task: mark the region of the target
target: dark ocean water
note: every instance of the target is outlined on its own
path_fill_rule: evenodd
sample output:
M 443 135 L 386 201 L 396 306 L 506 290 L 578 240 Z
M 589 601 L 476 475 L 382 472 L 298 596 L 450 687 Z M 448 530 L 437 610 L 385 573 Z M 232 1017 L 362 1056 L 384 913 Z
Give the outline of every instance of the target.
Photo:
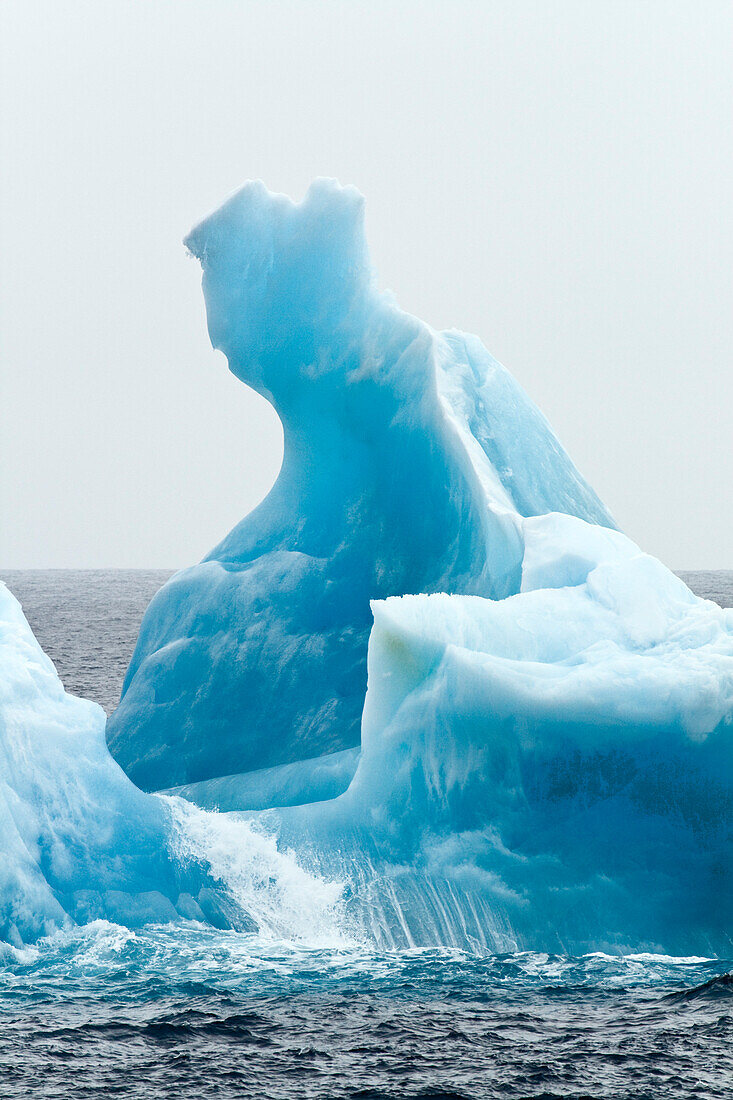
M 0 983 L 0 1096 L 87 1097 L 118 1095 L 133 1097 L 376 1098 L 449 1097 L 611 1098 L 730 1097 L 733 1087 L 733 988 L 720 984 L 680 996 L 679 990 L 700 985 L 720 972 L 719 962 L 642 957 L 618 959 L 600 955 L 576 959 L 527 954 L 481 959 L 453 952 L 413 952 L 378 957 L 358 950 L 307 950 L 291 945 L 267 945 L 230 933 L 197 930 L 186 935 L 184 952 L 178 932 L 163 928 L 135 934 L 105 923 L 47 943 L 8 962 Z
M 617 958 L 598 953 L 575 958 L 527 953 L 482 957 L 446 950 L 379 954 L 348 937 L 296 936 L 290 941 L 187 926 L 150 927 L 137 933 L 98 921 L 23 949 L 0 947 L 0 1098 L 207 1097 L 308 1098 L 492 1098 L 660 1100 L 667 1098 L 733 1098 L 733 983 L 723 979 L 733 960 L 642 955 Z M 169 574 L 164 571 L 22 571 L 1 574 L 22 603 L 39 640 L 55 662 L 67 689 L 114 708 L 144 608 Z M 733 571 L 683 574 L 695 592 L 733 606 Z

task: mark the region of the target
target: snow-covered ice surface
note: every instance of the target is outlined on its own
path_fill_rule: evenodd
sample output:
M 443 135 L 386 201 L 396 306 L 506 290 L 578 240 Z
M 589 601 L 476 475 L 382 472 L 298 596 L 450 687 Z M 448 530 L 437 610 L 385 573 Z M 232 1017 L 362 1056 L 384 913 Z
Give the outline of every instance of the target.
M 440 943 L 497 951 L 525 948 L 575 952 L 591 950 L 729 953 L 733 928 L 733 756 L 731 740 L 733 701 L 733 613 L 698 598 L 659 562 L 641 553 L 625 536 L 557 514 L 525 520 L 522 592 L 502 601 L 442 594 L 399 597 L 375 604 L 360 762 L 347 793 L 332 802 L 273 813 L 283 838 L 310 835 L 318 867 L 357 883 L 355 896 L 368 892 L 375 908 L 371 934 L 387 946 Z

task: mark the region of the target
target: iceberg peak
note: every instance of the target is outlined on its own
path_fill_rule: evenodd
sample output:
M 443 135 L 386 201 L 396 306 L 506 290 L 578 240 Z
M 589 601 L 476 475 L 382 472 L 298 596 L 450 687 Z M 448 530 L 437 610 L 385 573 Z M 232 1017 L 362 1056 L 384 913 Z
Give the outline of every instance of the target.
M 565 511 L 589 522 L 614 526 L 608 512 L 573 466 L 543 417 L 507 371 L 474 338 L 455 331 L 440 333 L 399 309 L 390 294 L 378 291 L 363 233 L 364 201 L 357 189 L 318 179 L 300 203 L 269 193 L 261 182 L 247 184 L 193 230 L 185 243 L 201 261 L 211 343 L 225 352 L 232 373 L 270 399 L 284 426 L 284 460 L 278 480 L 267 498 L 214 548 L 203 563 L 176 575 L 155 599 L 146 615 L 118 709 L 108 725 L 110 749 L 134 780 L 147 789 L 165 788 L 288 763 L 359 746 L 371 601 L 408 593 L 472 593 L 499 599 L 520 590 L 523 557 L 522 516 Z
M 223 351 L 234 374 L 273 401 L 284 400 L 304 371 L 312 382 L 316 362 L 325 371 L 331 363 L 325 353 L 337 332 L 362 318 L 373 287 L 373 279 L 364 232 L 364 198 L 354 187 L 342 187 L 335 179 L 314 180 L 300 204 L 283 195 L 270 193 L 261 181 L 248 182 L 219 209 L 194 228 L 183 243 L 202 262 L 209 334 L 214 347 Z

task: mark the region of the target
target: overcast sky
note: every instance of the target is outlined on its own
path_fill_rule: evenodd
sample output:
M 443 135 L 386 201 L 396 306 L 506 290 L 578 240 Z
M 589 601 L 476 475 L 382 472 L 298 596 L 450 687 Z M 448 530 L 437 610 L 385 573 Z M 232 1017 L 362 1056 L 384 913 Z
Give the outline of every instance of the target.
M 733 3 L 663 0 L 440 3 L 246 0 L 0 1 L 0 265 L 0 567 L 180 566 L 197 560 L 266 493 L 280 468 L 282 431 L 271 407 L 235 380 L 208 342 L 198 267 L 180 244 L 188 228 L 249 177 L 300 199 L 313 176 L 333 175 L 365 193 L 370 247 L 381 278 L 405 308 L 437 327 L 455 326 L 477 333 L 546 413 L 566 448 L 627 533 L 674 568 L 733 568 L 732 283 Z

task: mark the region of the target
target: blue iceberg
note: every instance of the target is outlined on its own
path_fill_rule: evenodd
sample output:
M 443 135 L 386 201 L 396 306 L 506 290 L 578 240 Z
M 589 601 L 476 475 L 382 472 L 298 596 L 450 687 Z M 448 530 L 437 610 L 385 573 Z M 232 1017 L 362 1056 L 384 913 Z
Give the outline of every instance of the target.
M 187 245 L 202 262 L 210 334 L 236 374 L 274 402 L 284 426 L 285 454 L 281 474 L 269 497 L 200 564 L 173 576 L 148 609 L 118 709 L 108 725 L 109 754 L 99 708 L 66 695 L 13 600 L 0 587 L 0 811 L 4 843 L 0 863 L 0 936 L 15 943 L 67 922 L 193 920 L 297 938 L 349 936 L 388 948 L 448 945 L 470 950 L 626 951 L 730 955 L 733 921 L 733 614 L 700 598 L 620 532 L 525 394 L 473 336 L 433 332 L 377 290 L 364 246 L 362 199 L 355 190 L 319 180 L 300 205 L 250 184 L 192 232 Z
M 520 593 L 500 601 L 440 594 L 401 597 L 376 603 L 369 652 L 369 684 L 363 718 L 361 758 L 349 790 L 334 801 L 270 813 L 270 823 L 282 841 L 311 851 L 314 868 L 350 883 L 351 904 L 384 946 L 403 947 L 434 943 L 496 951 L 523 949 L 562 952 L 656 950 L 678 955 L 700 952 L 729 955 L 733 925 L 733 613 L 696 598 L 679 579 L 623 536 L 565 515 L 551 514 L 524 521 L 525 560 Z
M 301 205 L 256 183 L 247 185 L 189 235 L 186 244 L 201 261 L 211 343 L 224 351 L 234 374 L 267 398 L 279 413 L 284 433 L 284 460 L 271 494 L 198 565 L 177 574 L 154 599 L 144 619 L 120 703 L 107 728 L 110 749 L 136 784 L 151 791 L 228 777 L 229 805 L 238 775 L 359 747 L 372 600 L 410 593 L 446 592 L 503 598 L 519 591 L 523 556 L 522 517 L 564 511 L 596 524 L 614 526 L 609 514 L 573 466 L 543 417 L 508 373 L 487 353 L 478 339 L 455 331 L 439 333 L 399 309 L 389 294 L 377 290 L 364 239 L 362 195 L 323 179 L 313 184 Z M 253 805 L 245 782 L 240 805 Z

